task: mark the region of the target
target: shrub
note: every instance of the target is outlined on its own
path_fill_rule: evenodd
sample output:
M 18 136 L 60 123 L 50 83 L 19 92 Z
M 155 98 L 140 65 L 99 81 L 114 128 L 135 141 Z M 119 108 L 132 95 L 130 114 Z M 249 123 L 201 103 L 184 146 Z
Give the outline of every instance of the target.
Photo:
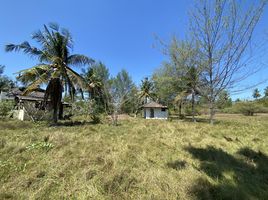
M 73 103 L 72 104 L 72 114 L 76 116 L 87 115 L 89 115 L 90 110 L 89 101 L 84 100 L 80 100 L 78 101 L 77 101 Z
M 4 100 L 6 101 L 1 101 L 0 104 L 0 117 L 5 117 L 9 115 L 14 107 L 14 102 L 10 101 L 8 101 Z
M 223 109 L 222 111 L 223 113 L 236 114 L 242 114 L 246 116 L 252 116 L 256 113 L 268 113 L 268 108 L 262 103 L 258 101 L 245 101 L 243 102 L 239 102 L 235 103 L 232 107 Z
M 27 117 L 27 119 L 29 119 L 33 121 L 33 122 L 45 120 L 48 120 L 52 118 L 51 113 L 51 112 L 47 110 L 43 110 L 39 108 L 37 108 L 35 103 L 28 102 L 24 102 L 24 106 L 25 114 Z
M 184 109 L 184 110 L 186 116 L 191 116 L 192 114 L 192 109 L 191 104 L 186 104 L 185 108 Z M 200 115 L 201 114 L 201 110 L 199 106 L 195 105 L 195 115 Z
M 100 121 L 100 108 L 98 104 L 97 104 L 95 100 L 91 100 L 89 103 L 89 105 L 90 111 L 89 109 L 91 120 L 92 118 L 93 123 L 100 123 L 101 119 Z
M 237 103 L 237 108 L 240 113 L 246 116 L 253 116 L 255 113 L 260 112 L 261 108 L 261 106 L 254 102 L 239 102 L 241 103 Z

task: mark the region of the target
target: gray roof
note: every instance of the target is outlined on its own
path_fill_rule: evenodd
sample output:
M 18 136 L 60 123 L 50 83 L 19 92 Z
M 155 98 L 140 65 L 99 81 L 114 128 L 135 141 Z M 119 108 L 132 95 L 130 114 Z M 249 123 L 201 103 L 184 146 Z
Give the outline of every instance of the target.
M 153 101 L 151 102 L 150 102 L 146 104 L 143 105 L 143 108 L 167 108 L 167 106 L 164 106 L 160 104 Z
M 9 97 L 17 98 L 23 100 L 28 100 L 39 101 L 44 99 L 44 94 L 46 93 L 38 91 L 34 91 L 26 95 L 22 95 L 23 93 L 24 92 L 16 88 L 12 90 L 6 95 Z

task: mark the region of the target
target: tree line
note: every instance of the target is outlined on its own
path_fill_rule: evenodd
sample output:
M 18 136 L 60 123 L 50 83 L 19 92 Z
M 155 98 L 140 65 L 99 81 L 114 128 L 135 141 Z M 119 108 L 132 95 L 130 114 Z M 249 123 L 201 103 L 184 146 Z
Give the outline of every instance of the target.
M 216 110 L 224 104 L 230 104 L 229 92 L 239 82 L 245 79 L 254 72 L 247 64 L 249 57 L 247 50 L 257 24 L 260 18 L 267 1 L 259 1 L 257 5 L 241 9 L 241 4 L 233 0 L 217 0 L 213 1 L 205 0 L 197 3 L 190 17 L 190 29 L 186 39 L 181 40 L 174 36 L 168 44 L 164 44 L 163 51 L 167 58 L 153 74 L 151 78 L 145 78 L 138 87 L 134 83 L 126 70 L 120 71 L 115 77 L 111 77 L 108 69 L 103 63 L 81 54 L 71 54 L 73 47 L 73 39 L 70 32 L 54 23 L 50 23 L 32 34 L 32 38 L 39 46 L 35 47 L 26 41 L 19 44 L 9 44 L 5 46 L 5 52 L 20 51 L 39 60 L 36 65 L 28 69 L 18 72 L 17 78 L 25 87 L 24 93 L 25 95 L 41 87 L 46 87 L 45 94 L 45 106 L 52 110 L 54 124 L 62 117 L 62 99 L 68 99 L 72 102 L 76 102 L 77 97 L 88 100 L 90 107 L 89 111 L 95 120 L 98 113 L 104 113 L 111 115 L 115 125 L 119 113 L 131 113 L 138 114 L 142 104 L 147 103 L 151 99 L 167 105 L 182 116 L 183 106 L 188 105 L 193 121 L 196 121 L 195 117 L 198 113 L 196 107 L 200 105 L 208 105 L 211 125 L 213 124 Z M 83 66 L 87 67 L 80 74 L 73 70 L 73 66 Z

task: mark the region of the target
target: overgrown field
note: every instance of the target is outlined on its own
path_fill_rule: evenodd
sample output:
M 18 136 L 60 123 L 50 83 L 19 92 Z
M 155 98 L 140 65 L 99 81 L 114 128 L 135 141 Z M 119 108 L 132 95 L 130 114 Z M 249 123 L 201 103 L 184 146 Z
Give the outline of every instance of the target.
M 64 125 L 56 127 L 50 127 L 45 124 L 34 124 L 30 122 L 8 121 L 0 121 L 0 199 L 162 199 L 268 199 L 268 115 L 248 117 L 233 115 L 218 117 L 219 123 L 213 126 L 203 122 L 195 123 L 180 121 L 167 121 L 136 119 L 128 119 L 121 121 L 119 126 L 115 127 L 105 123 L 96 125 L 88 123 L 82 124 L 77 123 L 72 126 Z

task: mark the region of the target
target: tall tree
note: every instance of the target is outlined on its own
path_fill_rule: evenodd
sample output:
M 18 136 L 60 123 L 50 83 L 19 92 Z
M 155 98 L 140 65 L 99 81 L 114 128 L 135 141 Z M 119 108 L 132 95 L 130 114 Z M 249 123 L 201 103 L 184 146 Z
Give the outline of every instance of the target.
M 192 103 L 192 111 L 193 121 L 195 121 L 195 97 L 198 93 L 198 89 L 201 82 L 200 77 L 202 70 L 200 66 L 200 60 L 199 49 L 198 45 L 193 42 L 187 40 L 183 41 L 178 41 L 174 36 L 170 43 L 165 50 L 169 60 L 164 64 L 159 71 L 155 73 L 154 77 L 157 87 L 161 97 L 164 92 L 168 97 L 170 102 L 174 102 L 179 104 L 179 111 L 180 117 L 182 114 L 181 112 L 182 108 L 182 104 L 186 99 L 190 94 L 192 98 L 191 105 Z M 163 92 L 161 92 L 158 88 L 163 88 Z
M 109 80 L 110 76 L 108 68 L 101 62 L 97 62 L 85 69 L 82 69 L 82 75 L 85 79 L 92 87 L 89 88 L 89 96 L 93 99 L 94 99 L 97 105 L 100 112 L 104 112 L 108 105 L 107 104 L 108 102 L 107 97 L 105 94 L 108 92 L 103 90 L 107 90 L 109 84 Z
M 202 88 L 203 95 L 206 96 L 209 102 L 210 112 L 210 121 L 213 125 L 215 110 L 215 102 L 217 97 L 222 90 L 229 89 L 239 82 L 245 79 L 252 73 L 252 69 L 246 63 L 246 50 L 252 38 L 253 32 L 262 14 L 267 1 L 251 2 L 247 1 L 247 3 L 234 0 L 204 0 L 202 1 L 198 1 L 196 8 L 192 13 L 191 24 L 191 29 L 194 37 L 200 46 L 201 54 L 203 57 L 203 64 L 204 69 L 203 78 L 206 83 L 205 87 Z
M 9 77 L 8 77 L 4 75 L 4 70 L 5 66 L 1 65 L 0 66 L 0 94 L 2 90 L 3 91 L 7 91 L 16 85 L 15 84 Z
M 148 103 L 148 99 L 154 99 L 156 95 L 154 92 L 154 85 L 152 81 L 147 77 L 143 80 L 142 81 L 140 90 L 139 99 L 140 99 L 144 102 L 142 103 Z
M 23 79 L 27 79 L 28 84 L 24 94 L 26 94 L 34 90 L 43 84 L 47 85 L 45 96 L 45 101 L 49 100 L 53 110 L 53 122 L 57 124 L 58 116 L 63 114 L 59 110 L 62 106 L 61 102 L 63 89 L 64 87 L 64 92 L 68 92 L 73 100 L 77 90 L 81 91 L 84 88 L 89 87 L 81 76 L 70 67 L 73 66 L 79 66 L 93 63 L 93 60 L 81 54 L 75 54 L 71 55 L 70 52 L 73 48 L 73 42 L 71 34 L 67 29 L 61 28 L 56 23 L 50 23 L 48 26 L 44 25 L 43 30 L 39 30 L 32 34 L 32 39 L 40 45 L 40 48 L 35 47 L 30 45 L 30 43 L 26 41 L 20 44 L 9 44 L 4 47 L 7 52 L 16 51 L 21 51 L 29 56 L 37 58 L 40 63 L 29 69 L 23 70 L 19 72 L 19 76 Z
M 253 98 L 257 99 L 256 100 L 260 97 L 261 97 L 260 91 L 256 88 L 255 90 L 254 88 L 253 95 L 252 94 Z
M 127 101 L 129 101 L 130 94 L 134 86 L 134 85 L 131 78 L 126 70 L 122 70 L 122 71 L 118 73 L 116 77 L 111 80 L 111 84 L 108 91 L 109 93 L 109 113 L 112 114 L 112 118 L 114 126 L 115 125 L 117 125 L 118 114 L 121 112 L 124 105 Z

